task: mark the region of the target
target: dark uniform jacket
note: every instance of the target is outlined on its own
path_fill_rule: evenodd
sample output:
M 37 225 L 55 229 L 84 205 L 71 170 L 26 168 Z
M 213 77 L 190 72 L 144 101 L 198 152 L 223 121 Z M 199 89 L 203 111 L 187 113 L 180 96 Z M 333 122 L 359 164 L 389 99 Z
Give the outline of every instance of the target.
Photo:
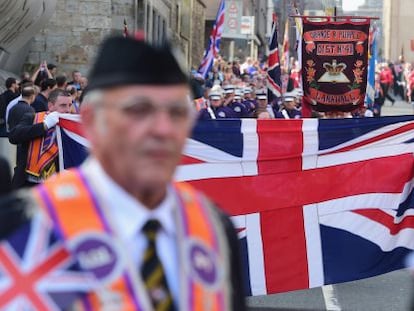
M 281 111 L 277 112 L 276 117 L 276 118 L 280 118 L 284 119 L 286 117 L 283 115 L 283 111 L 287 111 L 286 112 L 290 119 L 297 119 L 301 118 L 301 111 L 300 111 L 296 109 L 289 110 L 287 109 L 282 109 Z
M 238 118 L 237 114 L 233 110 L 233 109 L 228 106 L 223 106 L 221 107 L 211 107 L 212 110 L 216 118 L 216 119 L 231 118 Z M 204 108 L 199 111 L 198 118 L 198 120 L 208 120 L 213 119 L 209 112 L 207 108 Z
M 9 130 L 9 139 L 10 143 L 17 145 L 17 149 L 16 166 L 14 170 L 14 175 L 12 181 L 12 188 L 17 189 L 25 186 L 27 178 L 26 169 L 29 145 L 32 140 L 38 137 L 45 136 L 47 131 L 44 127 L 43 123 L 33 124 L 35 115 L 35 112 L 31 106 L 25 101 L 19 101 L 10 111 L 8 120 Z

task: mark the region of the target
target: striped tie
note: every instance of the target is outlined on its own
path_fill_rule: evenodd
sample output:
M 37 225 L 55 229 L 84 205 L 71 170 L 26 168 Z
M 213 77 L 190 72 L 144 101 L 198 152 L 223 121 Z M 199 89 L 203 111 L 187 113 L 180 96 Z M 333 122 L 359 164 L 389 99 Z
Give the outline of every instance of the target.
M 144 282 L 155 311 L 171 311 L 175 310 L 171 294 L 168 288 L 165 275 L 164 270 L 157 254 L 155 243 L 157 231 L 160 229 L 160 223 L 156 220 L 149 220 L 142 229 L 148 240 L 148 245 L 144 254 L 141 270 L 142 278 Z

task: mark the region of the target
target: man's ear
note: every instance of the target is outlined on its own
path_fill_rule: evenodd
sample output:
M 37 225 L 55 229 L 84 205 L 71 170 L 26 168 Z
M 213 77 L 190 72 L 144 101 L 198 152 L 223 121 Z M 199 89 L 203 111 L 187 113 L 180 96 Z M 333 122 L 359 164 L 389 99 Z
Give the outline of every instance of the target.
M 94 108 L 89 105 L 81 105 L 80 111 L 81 121 L 82 119 L 81 125 L 82 123 L 82 129 L 89 140 L 89 135 L 88 133 L 92 130 L 94 122 Z

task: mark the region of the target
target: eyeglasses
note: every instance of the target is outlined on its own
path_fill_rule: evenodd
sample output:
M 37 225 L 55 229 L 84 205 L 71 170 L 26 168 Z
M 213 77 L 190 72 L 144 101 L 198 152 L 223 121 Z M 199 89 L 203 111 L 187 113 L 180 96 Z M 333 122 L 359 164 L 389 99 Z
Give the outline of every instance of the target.
M 137 120 L 152 119 L 155 115 L 161 111 L 165 111 L 171 120 L 178 122 L 185 120 L 190 117 L 193 111 L 190 104 L 189 100 L 176 101 L 168 103 L 162 103 L 158 104 L 154 103 L 151 99 L 147 98 L 132 98 L 115 104 L 111 104 L 107 103 L 103 105 L 106 107 L 113 108 L 118 110 L 129 117 Z

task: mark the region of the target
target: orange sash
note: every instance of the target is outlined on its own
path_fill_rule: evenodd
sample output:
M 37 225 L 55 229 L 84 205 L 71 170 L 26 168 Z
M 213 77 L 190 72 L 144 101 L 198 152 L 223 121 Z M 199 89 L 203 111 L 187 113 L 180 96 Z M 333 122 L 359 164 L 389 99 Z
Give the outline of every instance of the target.
M 45 212 L 52 221 L 58 234 L 69 246 L 69 251 L 75 256 L 82 270 L 96 274 L 100 287 L 76 306 L 86 310 L 100 310 L 105 303 L 117 301 L 116 310 L 151 310 L 148 297 L 137 268 L 128 261 L 127 247 L 123 247 L 111 225 L 104 206 L 100 205 L 82 171 L 78 169 L 69 171 L 50 179 L 40 186 L 34 189 L 35 196 Z M 228 310 L 230 301 L 229 286 L 227 243 L 215 211 L 213 212 L 205 199 L 188 184 L 176 183 L 175 187 L 179 204 L 176 215 L 180 258 L 180 293 L 179 310 Z
M 185 299 L 189 302 L 187 310 L 230 310 L 229 303 L 230 303 L 229 294 L 230 288 L 229 275 L 219 275 L 230 271 L 226 242 L 224 238 L 224 232 L 219 232 L 223 229 L 216 226 L 219 222 L 214 214 L 209 211 L 209 205 L 202 202 L 204 198 L 199 195 L 192 186 L 183 182 L 174 184 L 179 194 L 180 205 L 185 207 L 180 209 L 182 221 L 180 225 L 184 229 L 183 236 L 187 238 L 189 242 L 182 249 L 181 264 L 187 271 L 189 277 L 180 279 L 183 281 L 181 287 L 187 295 Z
M 58 147 L 56 142 L 54 133 L 55 129 L 48 129 L 46 136 L 37 138 L 31 141 L 29 146 L 27 163 L 26 168 L 27 173 L 36 177 L 42 177 L 45 179 L 56 171 L 55 167 L 51 167 L 54 161 L 58 154 Z M 42 123 L 45 117 L 46 112 L 41 112 L 36 114 L 34 120 L 34 124 Z

